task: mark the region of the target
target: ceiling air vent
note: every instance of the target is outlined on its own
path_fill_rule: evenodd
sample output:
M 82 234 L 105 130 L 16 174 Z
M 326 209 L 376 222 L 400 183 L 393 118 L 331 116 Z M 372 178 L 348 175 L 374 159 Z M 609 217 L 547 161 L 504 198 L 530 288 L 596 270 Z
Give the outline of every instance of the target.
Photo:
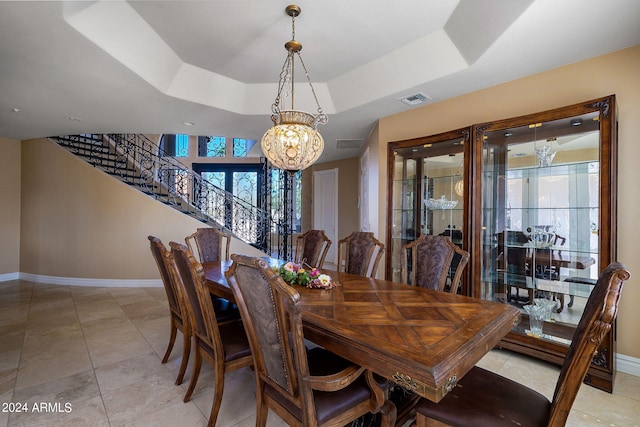
M 365 140 L 359 139 L 337 139 L 336 142 L 336 148 L 339 149 L 360 149 L 364 141 Z
M 431 100 L 431 98 L 425 94 L 421 92 L 417 92 L 419 93 L 412 94 L 401 98 L 400 100 L 406 104 L 412 106 L 418 105 L 423 103 L 429 100 Z

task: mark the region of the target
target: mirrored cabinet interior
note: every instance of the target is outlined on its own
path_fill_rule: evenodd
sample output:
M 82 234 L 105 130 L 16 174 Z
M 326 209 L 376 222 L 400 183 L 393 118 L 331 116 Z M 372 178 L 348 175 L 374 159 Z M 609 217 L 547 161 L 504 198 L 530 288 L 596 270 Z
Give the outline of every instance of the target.
M 388 214 L 386 252 L 386 279 L 401 281 L 402 246 L 423 234 L 446 235 L 471 255 L 462 280 L 461 293 L 514 306 L 521 310 L 521 320 L 501 342 L 499 346 L 558 364 L 562 363 L 585 304 L 601 271 L 616 258 L 616 177 L 617 129 L 615 95 L 515 118 L 497 120 L 431 136 L 388 143 Z M 585 382 L 607 391 L 612 391 L 615 368 L 615 324 L 594 358 Z M 530 317 L 540 319 L 530 323 Z
M 478 260 L 474 277 L 474 296 L 513 305 L 522 310 L 521 321 L 503 341 L 503 346 L 559 363 L 569 345 L 585 304 L 600 272 L 614 259 L 615 241 L 615 98 L 609 97 L 547 112 L 476 126 L 476 161 L 480 163 L 480 185 L 475 190 L 480 193 L 480 219 Z M 586 381 L 610 391 L 614 373 L 615 351 L 613 335 L 609 335 L 593 362 Z M 535 317 L 542 317 L 542 322 L 534 322 Z
M 436 235 L 447 235 L 458 247 L 467 248 L 463 238 L 466 229 L 465 198 L 465 153 L 469 148 L 470 128 L 458 130 L 428 137 L 395 142 L 389 144 L 389 201 L 390 211 L 387 234 L 387 279 L 401 282 L 401 268 L 402 246 L 418 238 L 421 234 Z

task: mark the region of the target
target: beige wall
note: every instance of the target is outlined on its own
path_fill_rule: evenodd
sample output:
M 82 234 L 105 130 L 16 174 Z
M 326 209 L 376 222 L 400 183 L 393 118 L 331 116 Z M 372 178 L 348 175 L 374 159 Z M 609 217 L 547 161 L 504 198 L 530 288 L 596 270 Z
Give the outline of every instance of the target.
M 9 275 L 19 273 L 20 261 L 19 253 L 20 249 L 20 211 L 21 165 L 20 141 L 0 138 L 0 146 L 2 146 L 2 154 L 0 158 L 0 201 L 0 245 L 0 275 Z
M 47 140 L 32 140 L 19 143 L 2 139 L 4 153 L 0 160 L 2 183 L 3 208 L 0 212 L 1 247 L 0 274 L 20 271 L 40 275 L 82 278 L 151 279 L 159 277 L 148 251 L 147 234 L 154 234 L 165 242 L 182 239 L 202 224 L 144 196 L 77 159 Z M 382 119 L 368 141 L 371 203 L 369 217 L 372 230 L 381 241 L 386 241 L 386 144 L 390 141 L 429 135 L 477 123 L 516 116 L 571 104 L 616 93 L 619 107 L 619 183 L 618 256 L 631 269 L 632 277 L 625 288 L 618 320 L 618 352 L 633 357 L 640 357 L 640 336 L 634 329 L 640 322 L 640 312 L 634 308 L 640 301 L 640 272 L 635 263 L 635 249 L 640 239 L 640 229 L 633 220 L 640 208 L 636 185 L 640 180 L 636 159 L 640 158 L 640 145 L 636 141 L 640 130 L 640 46 L 550 71 Z M 360 228 L 357 200 L 359 184 L 359 158 L 314 165 L 315 171 L 339 167 L 339 237 Z M 251 253 L 253 248 L 234 242 L 232 251 Z M 308 208 L 303 215 L 310 216 Z M 14 206 L 4 210 L 6 204 Z M 16 234 L 20 226 L 21 237 Z
M 618 352 L 633 357 L 640 357 L 640 336 L 636 329 L 640 322 L 640 311 L 634 307 L 640 303 L 640 269 L 637 262 L 637 248 L 640 241 L 640 228 L 635 221 L 640 208 L 637 185 L 640 180 L 640 167 L 636 164 L 640 158 L 640 145 L 638 141 L 640 130 L 640 45 L 631 48 L 503 84 L 473 93 L 412 110 L 404 113 L 380 119 L 377 138 L 369 138 L 369 149 L 377 151 L 378 179 L 380 199 L 378 206 L 378 232 L 386 242 L 387 142 L 430 135 L 478 123 L 523 115 L 615 94 L 619 108 L 618 213 L 618 260 L 626 263 L 632 275 L 625 287 L 618 317 Z
M 350 234 L 351 232 L 360 230 L 358 199 L 359 189 L 359 158 L 351 158 L 342 160 L 318 164 L 312 166 L 312 171 L 320 171 L 338 168 L 338 204 L 339 212 L 337 236 L 339 240 Z M 305 211 L 309 217 L 307 224 L 312 224 L 313 210 L 311 197 L 308 197 L 309 202 L 305 203 L 308 207 Z M 309 195 L 313 195 L 313 191 L 311 187 Z
M 46 276 L 100 279 L 158 279 L 159 275 L 149 250 L 148 235 L 156 235 L 166 244 L 172 240 L 183 243 L 185 237 L 203 224 L 146 196 L 82 161 L 48 140 L 39 139 L 22 142 L 22 225 L 20 259 L 20 272 Z M 231 251 L 259 255 L 258 251 L 239 241 L 233 241 Z

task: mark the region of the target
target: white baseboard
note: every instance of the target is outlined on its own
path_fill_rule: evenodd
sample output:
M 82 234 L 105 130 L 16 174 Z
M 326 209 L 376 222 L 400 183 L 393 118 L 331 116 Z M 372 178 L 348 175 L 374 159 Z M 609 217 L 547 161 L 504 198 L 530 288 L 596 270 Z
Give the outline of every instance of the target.
M 640 377 L 640 359 L 618 353 L 616 356 L 616 362 L 617 372 L 621 372 Z
M 27 273 L 19 273 L 19 279 L 39 283 L 43 283 L 57 285 L 82 286 L 105 287 L 162 287 L 163 285 L 161 279 L 141 279 L 137 280 L 119 279 L 103 279 L 62 277 L 38 275 Z
M 19 273 L 15 272 L 17 273 L 12 273 L 0 274 L 0 282 L 10 281 L 19 279 Z

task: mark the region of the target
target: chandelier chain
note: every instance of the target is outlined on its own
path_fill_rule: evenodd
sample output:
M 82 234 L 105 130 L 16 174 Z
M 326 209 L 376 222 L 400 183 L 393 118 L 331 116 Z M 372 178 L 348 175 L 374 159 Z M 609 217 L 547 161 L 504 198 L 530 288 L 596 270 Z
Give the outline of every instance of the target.
M 296 5 L 290 5 L 284 10 L 292 19 L 291 23 L 292 39 L 285 43 L 287 54 L 279 76 L 278 91 L 272 107 L 272 118 L 273 125 L 262 137 L 261 146 L 266 158 L 276 167 L 290 172 L 302 170 L 309 166 L 319 158 L 324 148 L 324 141 L 317 129 L 317 125 L 327 123 L 328 118 L 320 106 L 319 101 L 306 66 L 300 54 L 303 45 L 295 40 L 295 17 L 299 15 L 301 9 Z M 315 115 L 302 111 L 295 110 L 295 54 L 297 54 L 317 107 L 318 113 Z M 290 96 L 291 109 L 282 109 Z
M 323 116 L 324 116 L 323 110 L 319 103 L 316 93 L 312 84 L 310 76 L 299 52 L 297 52 L 297 55 L 300 61 L 306 76 L 307 82 L 308 82 L 315 101 L 317 106 L 318 113 Z M 326 115 L 325 117 L 325 124 L 326 122 Z
M 288 95 L 288 91 L 285 89 L 288 85 L 291 79 L 291 75 L 290 70 L 293 60 L 293 52 L 289 52 L 283 64 L 279 77 L 279 83 L 278 88 L 277 95 L 273 104 L 272 105 L 272 113 L 277 114 L 280 112 L 280 106 L 286 99 Z M 293 104 L 292 107 L 293 110 Z

